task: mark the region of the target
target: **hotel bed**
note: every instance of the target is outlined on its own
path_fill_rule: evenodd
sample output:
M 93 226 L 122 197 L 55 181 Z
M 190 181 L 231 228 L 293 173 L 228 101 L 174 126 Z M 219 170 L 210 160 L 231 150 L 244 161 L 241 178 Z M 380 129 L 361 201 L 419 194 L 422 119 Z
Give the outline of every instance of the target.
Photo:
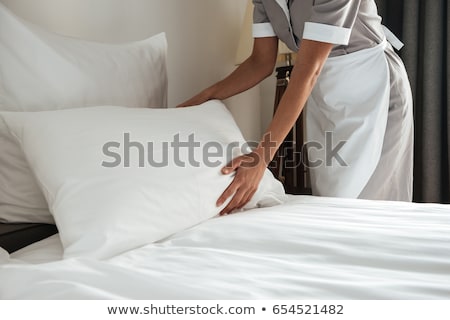
M 166 40 L 163 33 L 139 42 L 111 45 L 84 41 L 55 35 L 21 20 L 0 4 L 0 194 L 0 245 L 0 299 L 450 299 L 450 207 L 443 205 L 398 203 L 285 195 L 280 183 L 267 171 L 254 198 L 241 212 L 219 218 L 215 201 L 233 178 L 220 174 L 220 168 L 237 154 L 243 154 L 245 141 L 231 115 L 220 101 L 214 101 L 189 109 L 164 109 L 167 105 Z M 160 166 L 169 141 L 188 141 L 192 134 L 203 148 L 184 149 L 177 155 L 190 164 L 185 167 L 176 162 L 174 150 L 164 166 Z M 128 164 L 122 148 L 127 143 L 140 151 L 150 140 L 153 144 L 151 160 L 138 156 Z M 228 147 L 235 143 L 243 148 L 228 152 Z M 208 153 L 207 146 L 227 152 Z M 189 162 L 192 157 L 203 160 L 199 165 Z
M 163 240 L 128 251 L 103 261 L 83 258 L 61 260 L 63 250 L 57 234 L 18 251 L 8 256 L 5 251 L 0 256 L 0 298 L 5 299 L 420 299 L 450 299 L 450 216 L 448 206 L 323 198 L 304 196 L 292 196 L 283 205 L 258 209 L 225 217 L 215 218 Z

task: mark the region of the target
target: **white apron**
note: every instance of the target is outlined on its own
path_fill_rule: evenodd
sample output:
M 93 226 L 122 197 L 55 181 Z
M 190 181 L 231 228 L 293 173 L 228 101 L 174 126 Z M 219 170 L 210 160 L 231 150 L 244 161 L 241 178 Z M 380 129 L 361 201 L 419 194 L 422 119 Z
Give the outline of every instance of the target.
M 326 63 L 309 99 L 306 114 L 306 135 L 308 143 L 308 154 L 313 194 L 321 196 L 352 198 L 358 198 L 370 179 L 380 161 L 388 118 L 390 95 L 390 71 L 385 52 L 387 41 L 385 40 L 375 47 L 340 56 L 328 58 Z

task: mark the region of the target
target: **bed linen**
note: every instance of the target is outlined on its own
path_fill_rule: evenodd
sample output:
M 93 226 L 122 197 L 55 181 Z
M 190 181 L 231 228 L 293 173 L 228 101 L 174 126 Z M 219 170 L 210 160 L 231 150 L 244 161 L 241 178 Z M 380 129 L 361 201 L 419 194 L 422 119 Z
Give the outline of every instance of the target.
M 31 264 L 40 264 L 54 261 L 63 260 L 63 249 L 60 237 L 58 233 L 47 238 L 40 241 L 34 243 L 26 247 L 15 252 L 10 254 L 10 259 L 16 262 L 26 263 Z
M 293 196 L 285 204 L 270 208 L 255 209 L 247 212 L 209 220 L 195 227 L 158 242 L 127 252 L 104 261 L 82 258 L 59 260 L 63 250 L 56 235 L 10 256 L 0 253 L 0 299 L 450 299 L 450 208 L 444 205 L 417 204 Z

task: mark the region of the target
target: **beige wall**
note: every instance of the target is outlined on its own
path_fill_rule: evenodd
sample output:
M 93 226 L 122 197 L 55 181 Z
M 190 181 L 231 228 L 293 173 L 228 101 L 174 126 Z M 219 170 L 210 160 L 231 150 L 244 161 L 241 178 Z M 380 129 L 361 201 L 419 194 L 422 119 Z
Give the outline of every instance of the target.
M 169 105 L 173 106 L 185 100 L 203 88 L 222 78 L 235 68 L 234 63 L 246 2 L 242 0 L 0 0 L 21 17 L 58 33 L 95 41 L 118 42 L 141 39 L 163 31 L 167 34 L 169 45 Z M 259 87 L 231 99 L 226 102 L 247 139 L 259 139 L 261 132 L 261 113 Z

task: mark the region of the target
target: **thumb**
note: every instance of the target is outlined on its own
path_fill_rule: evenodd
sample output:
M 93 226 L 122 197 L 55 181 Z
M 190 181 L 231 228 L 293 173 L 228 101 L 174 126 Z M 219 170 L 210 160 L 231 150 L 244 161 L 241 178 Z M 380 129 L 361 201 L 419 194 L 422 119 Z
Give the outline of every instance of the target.
M 242 156 L 232 160 L 229 164 L 222 169 L 222 173 L 225 174 L 230 174 L 235 171 L 240 167 L 243 160 Z

